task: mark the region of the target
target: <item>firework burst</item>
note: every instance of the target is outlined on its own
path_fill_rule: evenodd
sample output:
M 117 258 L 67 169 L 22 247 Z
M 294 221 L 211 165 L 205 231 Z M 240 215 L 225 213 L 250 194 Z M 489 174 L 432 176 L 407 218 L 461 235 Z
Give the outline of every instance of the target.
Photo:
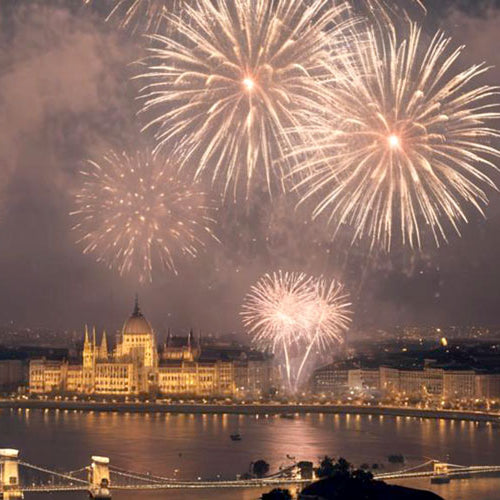
M 366 237 L 374 244 L 390 250 L 394 234 L 399 232 L 403 244 L 420 248 L 426 228 L 436 244 L 446 240 L 450 228 L 459 234 L 459 224 L 467 222 L 466 206 L 472 206 L 483 214 L 483 206 L 488 201 L 485 189 L 496 187 L 490 176 L 497 169 L 493 161 L 500 156 L 500 151 L 491 143 L 500 136 L 489 124 L 500 117 L 497 105 L 491 102 L 499 90 L 488 85 L 474 86 L 473 81 L 489 69 L 481 63 L 457 74 L 453 69 L 462 49 L 450 50 L 450 41 L 440 32 L 429 42 L 425 41 L 420 29 L 411 24 L 409 39 L 399 42 L 393 32 L 381 33 L 371 31 L 356 60 L 356 65 L 346 65 L 346 79 L 337 81 L 331 121 L 320 120 L 310 129 L 316 136 L 315 148 L 305 146 L 292 153 L 301 159 L 295 170 L 296 187 L 302 192 L 302 201 L 316 199 L 314 218 L 326 213 L 336 232 L 344 223 L 354 227 L 354 239 Z
M 245 301 L 242 313 L 244 323 L 248 328 L 255 342 L 274 351 L 283 342 L 290 344 L 298 342 L 310 326 L 308 315 L 302 315 L 303 311 L 312 306 L 313 298 L 312 293 L 313 289 L 312 280 L 303 273 L 285 273 L 281 271 L 276 273 L 264 275 L 255 286 L 253 286 Z
M 278 355 L 283 356 L 288 385 L 291 390 L 297 389 L 307 361 L 313 350 L 323 351 L 334 343 L 342 341 L 342 333 L 346 331 L 351 321 L 349 297 L 342 285 L 334 281 L 329 283 L 323 278 L 315 279 L 303 273 L 285 273 L 281 272 L 264 275 L 246 296 L 242 309 L 243 322 L 253 339 L 253 343 L 261 349 L 270 350 Z M 302 358 L 298 370 L 294 373 L 291 361 L 291 351 L 297 351 Z
M 168 21 L 174 28 L 171 34 L 152 36 L 153 45 L 147 71 L 137 77 L 146 83 L 141 93 L 144 101 L 143 111 L 150 127 L 154 128 L 159 148 L 174 143 L 182 157 L 182 168 L 189 169 L 194 163 L 197 167 L 191 171 L 195 179 L 206 173 L 212 182 L 220 179 L 225 193 L 232 184 L 235 191 L 240 183 L 246 184 L 246 195 L 254 178 L 262 179 L 270 190 L 275 180 L 281 188 L 282 171 L 272 162 L 281 156 L 293 139 L 287 131 L 300 129 L 305 112 L 319 112 L 325 107 L 328 88 L 325 83 L 333 78 L 325 62 L 332 59 L 330 48 L 334 47 L 335 59 L 346 57 L 345 35 L 352 22 L 347 18 L 348 7 L 344 4 L 336 6 L 325 0 L 221 0 L 207 1 L 199 0 L 184 8 L 182 19 L 174 15 L 168 16 Z
M 171 166 L 146 152 L 139 152 L 133 155 L 111 152 L 105 155 L 100 163 L 89 161 L 86 168 L 81 172 L 82 184 L 76 198 L 77 209 L 71 214 L 78 220 L 73 229 L 79 234 L 78 242 L 84 246 L 84 252 L 96 255 L 98 261 L 118 270 L 120 274 L 135 272 L 141 281 L 152 280 L 153 263 L 157 260 L 170 270 L 175 271 L 175 260 L 182 255 L 196 256 L 209 240 L 216 239 L 212 231 L 214 208 L 207 204 L 205 194 L 194 187 L 187 188 L 173 173 Z

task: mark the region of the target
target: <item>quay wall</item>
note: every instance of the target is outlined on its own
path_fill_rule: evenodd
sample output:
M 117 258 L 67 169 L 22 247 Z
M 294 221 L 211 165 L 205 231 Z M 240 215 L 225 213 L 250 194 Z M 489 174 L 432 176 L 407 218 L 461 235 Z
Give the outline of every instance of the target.
M 28 409 L 82 411 L 108 412 L 202 414 L 222 414 L 265 415 L 316 414 L 365 415 L 414 417 L 436 419 L 459 420 L 482 422 L 497 422 L 500 426 L 500 414 L 496 413 L 452 410 L 439 410 L 381 406 L 335 405 L 315 405 L 307 404 L 299 405 L 277 404 L 215 404 L 139 402 L 99 402 L 79 401 L 2 399 L 0 403 L 0 409 Z

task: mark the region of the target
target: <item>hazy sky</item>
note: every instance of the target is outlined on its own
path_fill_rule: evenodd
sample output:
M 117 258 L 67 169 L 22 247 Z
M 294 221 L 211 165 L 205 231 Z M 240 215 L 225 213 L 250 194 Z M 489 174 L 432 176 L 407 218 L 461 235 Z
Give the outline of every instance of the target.
M 178 276 L 158 271 L 152 284 L 141 286 L 134 279 L 121 277 L 81 253 L 71 229 L 70 213 L 82 160 L 95 155 L 107 145 L 123 150 L 138 141 L 136 86 L 128 80 L 135 70 L 129 63 L 141 57 L 144 40 L 131 36 L 104 22 L 102 13 L 91 9 L 81 9 L 79 0 L 0 0 L 0 241 L 0 322 L 11 320 L 30 326 L 41 325 L 72 329 L 89 322 L 114 330 L 131 311 L 134 293 L 140 293 L 143 310 L 157 328 L 187 329 L 191 326 L 209 332 L 241 331 L 238 313 L 244 294 L 262 273 L 280 269 L 318 273 L 341 278 L 353 292 L 358 325 L 500 323 L 500 207 L 500 194 L 492 193 L 486 221 L 472 214 L 461 239 L 452 236 L 448 245 L 417 256 L 403 249 L 388 257 L 373 256 L 368 259 L 363 249 L 329 243 L 328 235 L 321 224 L 308 224 L 306 215 L 295 211 L 292 200 L 276 199 L 272 205 L 264 198 L 244 206 L 228 205 L 217 231 L 223 245 L 211 247 L 200 259 L 181 261 Z M 440 25 L 454 37 L 457 45 L 465 43 L 468 47 L 462 60 L 464 67 L 484 60 L 496 67 L 484 79 L 491 84 L 500 83 L 499 2 L 428 0 L 429 12 L 426 24 L 429 31 Z M 486 5 L 487 12 L 477 16 L 479 4 Z

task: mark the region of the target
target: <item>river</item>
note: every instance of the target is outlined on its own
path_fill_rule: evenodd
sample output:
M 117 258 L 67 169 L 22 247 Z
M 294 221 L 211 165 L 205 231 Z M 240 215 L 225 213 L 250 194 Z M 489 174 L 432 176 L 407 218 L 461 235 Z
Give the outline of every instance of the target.
M 358 415 L 304 415 L 286 420 L 277 416 L 141 414 L 101 413 L 69 411 L 17 410 L 1 409 L 0 414 L 0 446 L 20 449 L 22 461 L 58 470 L 73 470 L 89 464 L 91 455 L 109 456 L 113 465 L 128 470 L 184 479 L 225 477 L 232 480 L 238 473 L 247 471 L 251 462 L 261 458 L 270 463 L 273 469 L 290 464 L 290 458 L 315 461 L 326 454 L 336 457 L 343 456 L 356 465 L 366 462 L 384 464 L 384 470 L 388 470 L 387 455 L 394 453 L 404 453 L 408 465 L 418 464 L 431 457 L 456 464 L 493 465 L 500 464 L 500 431 L 488 424 L 419 418 Z M 500 479 L 453 480 L 449 485 L 432 485 L 425 479 L 398 483 L 435 491 L 447 500 L 499 500 Z M 260 496 L 257 490 L 210 490 L 196 491 L 176 490 L 151 492 L 115 492 L 114 500 L 157 499 L 255 500 Z M 60 500 L 86 498 L 82 492 L 51 495 Z M 228 436 L 237 430 L 244 438 L 239 442 L 232 442 Z M 44 498 L 37 493 L 25 498 Z

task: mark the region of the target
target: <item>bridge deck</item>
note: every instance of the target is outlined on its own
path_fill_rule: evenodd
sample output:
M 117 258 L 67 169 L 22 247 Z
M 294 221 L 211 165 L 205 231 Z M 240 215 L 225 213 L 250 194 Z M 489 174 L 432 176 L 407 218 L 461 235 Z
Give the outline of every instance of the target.
M 129 484 L 125 484 L 111 480 L 111 490 L 150 490 L 173 489 L 243 488 L 257 488 L 277 486 L 289 484 L 300 484 L 309 483 L 310 480 L 287 477 L 276 477 L 276 475 L 260 479 L 185 481 L 169 479 L 142 473 L 136 473 L 120 470 L 110 469 L 111 475 L 116 474 L 129 480 Z M 25 492 L 40 492 L 85 491 L 89 489 L 91 485 L 88 481 L 72 476 L 68 473 L 64 473 L 53 471 L 37 466 L 21 462 L 20 464 L 40 472 L 51 474 L 52 478 L 51 484 L 28 485 L 24 486 L 21 484 L 20 489 Z M 500 466 L 460 466 L 449 464 L 442 464 L 449 467 L 448 476 L 453 479 L 483 475 L 500 475 Z M 435 474 L 434 470 L 418 470 L 438 461 L 429 461 L 418 466 L 391 473 L 383 473 L 375 475 L 374 479 L 385 480 L 394 480 L 398 479 L 431 477 Z M 54 484 L 54 478 L 65 481 L 65 484 Z M 291 468 L 285 471 L 290 472 Z

